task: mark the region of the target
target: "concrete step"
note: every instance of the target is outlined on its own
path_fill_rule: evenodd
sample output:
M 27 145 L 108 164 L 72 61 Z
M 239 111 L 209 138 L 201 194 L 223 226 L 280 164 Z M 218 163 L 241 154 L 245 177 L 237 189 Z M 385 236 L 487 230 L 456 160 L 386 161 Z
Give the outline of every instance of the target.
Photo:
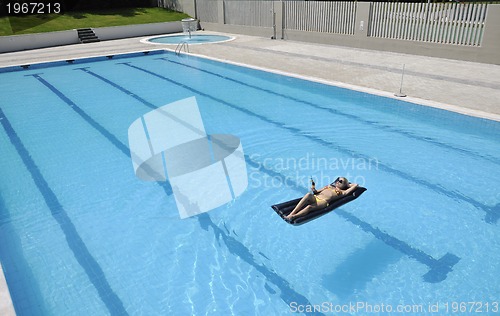
M 82 29 L 77 29 L 78 36 L 81 43 L 89 43 L 98 42 L 100 41 L 91 28 L 86 28 Z

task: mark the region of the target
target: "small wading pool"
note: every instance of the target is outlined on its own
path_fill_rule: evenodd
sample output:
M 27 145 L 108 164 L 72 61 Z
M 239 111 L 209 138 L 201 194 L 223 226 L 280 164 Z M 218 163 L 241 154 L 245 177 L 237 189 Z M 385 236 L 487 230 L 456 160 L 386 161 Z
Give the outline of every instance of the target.
M 178 44 L 184 42 L 191 44 L 198 44 L 213 43 L 229 41 L 235 38 L 232 37 L 217 35 L 191 35 L 191 36 L 182 34 L 184 35 L 175 35 L 161 36 L 149 38 L 142 41 L 153 44 Z

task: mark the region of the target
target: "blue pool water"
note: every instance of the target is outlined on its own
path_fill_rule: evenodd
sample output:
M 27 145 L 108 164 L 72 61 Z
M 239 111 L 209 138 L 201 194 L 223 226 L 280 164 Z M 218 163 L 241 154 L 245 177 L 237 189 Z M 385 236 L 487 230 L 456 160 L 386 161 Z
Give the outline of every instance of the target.
M 488 316 L 496 313 L 500 296 L 500 192 L 497 185 L 500 174 L 500 124 L 381 97 L 203 59 L 166 53 L 153 53 L 100 58 L 3 70 L 0 75 L 0 256 L 17 315 L 283 315 L 316 309 L 317 314 L 356 315 L 384 314 L 399 315 L 398 307 L 414 315 L 453 314 L 462 302 Z M 230 134 L 240 138 L 247 166 L 248 187 L 240 197 L 212 211 L 181 220 L 169 184 L 141 181 L 134 175 L 126 132 L 134 120 L 158 107 L 195 95 L 207 133 Z M 285 223 L 269 206 L 307 193 L 311 175 L 319 186 L 342 174 L 368 188 L 363 196 L 325 216 L 297 228 Z
M 184 42 L 191 44 L 198 44 L 211 43 L 222 42 L 231 40 L 231 37 L 219 35 L 196 35 L 194 34 L 190 36 L 186 35 L 173 35 L 156 37 L 148 39 L 148 42 L 159 44 L 178 44 Z

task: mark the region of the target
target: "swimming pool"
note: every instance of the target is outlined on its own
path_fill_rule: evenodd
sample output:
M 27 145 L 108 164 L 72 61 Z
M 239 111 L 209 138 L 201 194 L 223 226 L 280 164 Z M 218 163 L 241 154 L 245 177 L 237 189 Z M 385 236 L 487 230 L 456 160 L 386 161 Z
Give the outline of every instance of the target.
M 498 306 L 500 286 L 499 190 L 495 184 L 500 175 L 499 123 L 279 75 L 190 56 L 154 52 L 29 66 L 26 70 L 16 66 L 0 73 L 0 143 L 2 150 L 0 157 L 0 258 L 18 315 L 191 314 L 282 315 L 316 309 L 321 313 L 366 315 L 373 311 L 416 309 L 413 314 L 431 314 L 437 306 L 441 315 L 474 301 L 484 314 L 492 314 Z M 240 138 L 248 171 L 248 188 L 239 198 L 212 211 L 180 220 L 170 185 L 159 182 L 143 182 L 134 175 L 126 131 L 135 120 L 162 105 L 195 96 L 207 134 L 230 134 Z M 288 226 L 269 206 L 305 194 L 312 176 L 319 186 L 342 174 L 368 188 L 362 197 L 325 216 L 299 227 Z
M 200 35 L 196 34 L 189 35 L 183 34 L 185 35 L 177 35 L 157 36 L 149 38 L 142 40 L 142 42 L 153 44 L 177 44 L 185 42 L 191 44 L 200 44 L 213 43 L 224 42 L 232 40 L 233 38 L 228 36 L 207 34 Z

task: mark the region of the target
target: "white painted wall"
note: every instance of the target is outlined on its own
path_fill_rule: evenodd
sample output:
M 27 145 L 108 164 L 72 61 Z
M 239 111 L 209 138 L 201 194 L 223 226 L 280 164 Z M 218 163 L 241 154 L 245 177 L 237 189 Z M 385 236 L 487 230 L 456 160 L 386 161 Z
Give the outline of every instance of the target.
M 70 30 L 66 31 L 45 33 L 29 34 L 24 35 L 4 36 L 0 36 L 0 53 L 18 51 L 57 46 L 73 44 L 79 43 L 77 32 L 74 30 Z
M 11 52 L 57 46 L 76 44 L 80 43 L 76 30 L 44 33 L 8 36 L 0 36 L 0 53 Z M 95 33 L 101 41 L 109 40 L 132 37 L 144 36 L 182 32 L 182 26 L 180 21 L 176 22 L 155 23 L 134 25 L 98 28 L 93 29 Z
M 166 34 L 173 33 L 182 32 L 182 26 L 180 21 L 176 22 L 172 22 L 156 23 L 133 25 L 112 27 L 94 28 L 93 31 L 101 41 L 117 39 L 123 38 L 144 36 L 162 34 Z

